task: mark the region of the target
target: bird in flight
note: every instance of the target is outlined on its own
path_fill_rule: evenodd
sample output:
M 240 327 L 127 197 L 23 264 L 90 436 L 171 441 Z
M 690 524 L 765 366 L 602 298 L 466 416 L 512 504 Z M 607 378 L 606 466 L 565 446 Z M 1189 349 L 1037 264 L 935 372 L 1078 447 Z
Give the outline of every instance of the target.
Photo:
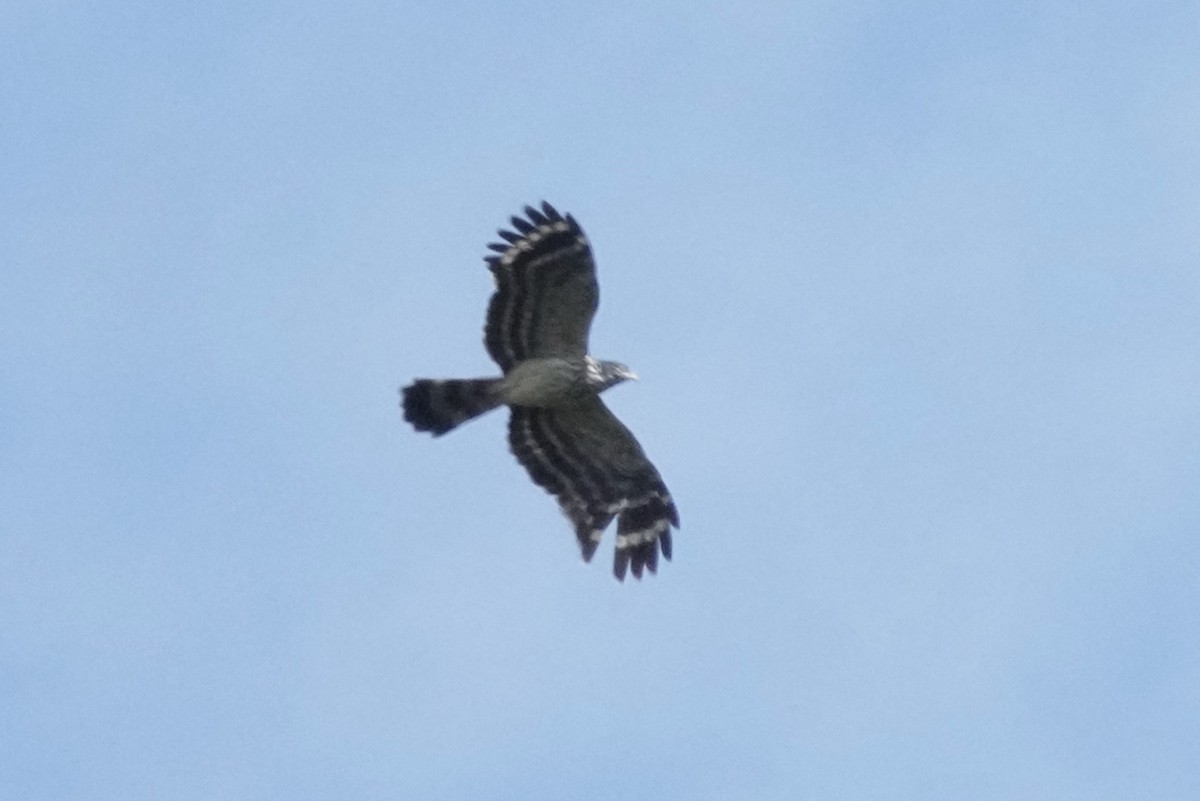
M 588 333 L 600 298 L 590 243 L 577 222 L 544 201 L 539 209 L 526 205 L 523 216 L 511 217 L 512 230 L 497 231 L 504 242 L 487 245 L 496 254 L 484 257 L 496 283 L 484 326 L 486 350 L 502 371 L 501 377 L 466 379 L 418 379 L 402 390 L 404 418 L 417 430 L 439 436 L 502 404 L 510 408 L 508 435 L 511 450 L 535 483 L 554 495 L 574 529 L 584 561 L 590 561 L 612 519 L 618 519 L 613 572 L 623 582 L 628 569 L 640 580 L 644 570 L 656 573 L 659 555 L 671 559 L 671 527 L 679 528 L 678 512 L 662 478 L 633 435 L 601 401 L 601 392 L 636 375 L 624 364 L 596 359 L 588 354 Z

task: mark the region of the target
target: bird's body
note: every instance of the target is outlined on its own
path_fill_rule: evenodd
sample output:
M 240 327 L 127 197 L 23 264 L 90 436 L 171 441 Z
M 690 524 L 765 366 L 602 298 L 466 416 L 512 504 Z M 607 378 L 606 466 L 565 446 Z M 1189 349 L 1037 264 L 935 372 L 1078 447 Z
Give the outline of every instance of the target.
M 531 407 L 548 408 L 570 404 L 599 392 L 599 363 L 589 357 L 582 359 L 570 357 L 545 357 L 528 359 L 517 363 L 501 380 L 500 393 L 506 404 Z
M 614 573 L 622 580 L 628 566 L 639 579 L 644 569 L 656 571 L 658 554 L 671 558 L 670 527 L 679 525 L 678 513 L 660 476 L 633 436 L 599 399 L 600 392 L 635 376 L 623 363 L 593 359 L 587 352 L 587 335 L 599 299 L 594 264 L 586 237 L 574 219 L 543 203 L 541 210 L 525 207 L 527 219 L 512 217 L 513 231 L 499 231 L 507 243 L 488 246 L 499 254 L 487 259 L 497 283 L 485 326 L 485 347 L 504 372 L 500 378 L 418 380 L 403 390 L 404 417 L 418 430 L 441 435 L 470 419 L 503 404 L 510 407 L 509 437 L 511 449 L 536 483 L 556 495 L 564 513 L 573 521 L 584 559 L 589 561 L 606 527 L 616 516 L 618 524 Z

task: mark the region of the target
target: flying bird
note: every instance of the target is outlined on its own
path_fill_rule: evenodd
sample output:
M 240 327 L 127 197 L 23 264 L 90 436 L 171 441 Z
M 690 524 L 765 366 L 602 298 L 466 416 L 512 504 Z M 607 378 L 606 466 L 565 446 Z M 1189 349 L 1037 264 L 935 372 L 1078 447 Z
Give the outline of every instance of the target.
M 463 423 L 503 404 L 509 407 L 508 437 L 511 450 L 535 483 L 554 495 L 574 529 L 584 561 L 591 560 L 606 528 L 617 518 L 613 573 L 622 582 L 628 569 L 640 580 L 644 570 L 656 573 L 659 555 L 671 559 L 671 527 L 679 528 L 679 514 L 661 477 L 633 435 L 602 402 L 600 393 L 636 375 L 624 364 L 596 359 L 588 354 L 588 335 L 599 297 L 594 260 L 586 235 L 570 214 L 564 216 L 544 201 L 539 209 L 526 205 L 523 216 L 511 217 L 512 230 L 497 231 L 504 242 L 487 245 L 495 254 L 484 258 L 496 282 L 484 328 L 486 350 L 502 371 L 501 377 L 466 379 L 418 379 L 402 390 L 404 418 L 417 430 L 441 436 Z

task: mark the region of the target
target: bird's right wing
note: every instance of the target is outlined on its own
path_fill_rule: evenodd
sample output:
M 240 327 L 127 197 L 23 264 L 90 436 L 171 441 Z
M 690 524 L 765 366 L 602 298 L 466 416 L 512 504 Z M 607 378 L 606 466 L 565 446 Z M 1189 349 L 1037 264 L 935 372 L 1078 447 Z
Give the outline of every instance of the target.
M 591 248 L 581 228 L 570 215 L 562 216 L 551 204 L 543 202 L 541 210 L 526 206 L 524 218 L 514 216 L 511 220 L 514 230 L 498 230 L 505 243 L 493 243 L 487 246 L 498 254 L 485 257 L 496 283 L 496 290 L 490 302 L 485 325 L 485 344 L 490 355 L 506 374 L 517 362 L 534 357 L 561 356 L 582 358 L 586 354 L 589 328 L 598 304 L 599 294 Z

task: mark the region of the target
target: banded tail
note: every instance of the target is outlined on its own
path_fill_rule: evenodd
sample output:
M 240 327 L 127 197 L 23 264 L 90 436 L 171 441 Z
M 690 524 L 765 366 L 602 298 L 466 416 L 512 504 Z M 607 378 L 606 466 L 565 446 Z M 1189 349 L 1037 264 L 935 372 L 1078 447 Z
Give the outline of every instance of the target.
M 502 404 L 498 391 L 500 379 L 458 379 L 442 380 L 418 379 L 402 390 L 404 417 L 418 431 L 429 431 L 435 436 L 443 435 L 461 424 Z

